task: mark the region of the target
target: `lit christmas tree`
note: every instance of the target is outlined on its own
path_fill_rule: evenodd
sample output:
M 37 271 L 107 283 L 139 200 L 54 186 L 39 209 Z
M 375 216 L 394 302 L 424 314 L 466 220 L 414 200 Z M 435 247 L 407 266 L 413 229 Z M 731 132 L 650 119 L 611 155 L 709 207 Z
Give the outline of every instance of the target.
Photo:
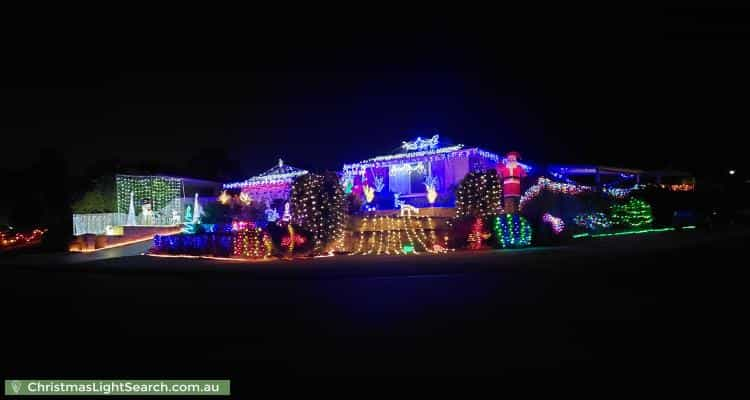
M 634 198 L 630 198 L 626 204 L 616 204 L 611 206 L 611 220 L 614 225 L 637 228 L 649 227 L 653 221 L 651 206 L 649 204 L 642 200 Z
M 340 247 L 343 238 L 346 213 L 346 206 L 344 192 L 336 175 L 331 172 L 324 175 L 308 174 L 297 178 L 293 185 L 291 197 L 291 209 L 293 222 L 311 233 L 314 243 L 313 252 L 319 254 L 325 252 L 334 242 Z
M 456 217 L 472 216 L 481 217 L 496 214 L 501 211 L 501 207 L 502 191 L 500 181 L 495 170 L 490 170 L 486 172 L 473 172 L 468 174 L 461 182 L 456 191 Z
M 184 223 L 183 232 L 187 234 L 194 234 L 196 229 L 195 223 L 193 221 L 193 215 L 192 210 L 190 204 L 186 207 Z
M 135 207 L 134 204 L 134 192 L 130 191 L 130 201 L 129 208 L 126 225 L 131 226 L 136 225 Z

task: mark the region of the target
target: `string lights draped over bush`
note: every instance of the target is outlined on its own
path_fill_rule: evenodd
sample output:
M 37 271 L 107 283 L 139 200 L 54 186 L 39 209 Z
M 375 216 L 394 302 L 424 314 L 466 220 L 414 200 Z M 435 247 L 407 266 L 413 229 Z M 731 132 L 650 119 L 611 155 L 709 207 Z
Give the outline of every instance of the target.
M 563 220 L 548 213 L 544 213 L 543 216 L 543 222 L 550 225 L 555 235 L 558 235 L 563 232 L 565 228 L 565 224 Z
M 594 212 L 590 213 L 579 214 L 574 217 L 574 223 L 578 226 L 587 230 L 591 231 L 595 231 L 608 229 L 612 226 L 612 222 L 610 220 L 607 215 L 601 212 Z
M 0 232 L 0 247 L 7 248 L 29 244 L 34 243 L 40 241 L 42 237 L 47 231 L 46 229 L 35 229 L 28 234 L 17 232 L 8 232 L 4 231 Z
M 495 170 L 490 170 L 486 172 L 473 172 L 466 175 L 459 185 L 456 191 L 456 200 L 455 205 L 457 218 L 468 216 L 482 217 L 499 213 L 502 196 L 502 186 Z
M 566 183 L 555 182 L 545 177 L 540 177 L 535 185 L 533 185 L 521 196 L 519 208 L 522 209 L 525 203 L 535 198 L 540 194 L 542 190 L 548 190 L 557 193 L 572 195 L 577 195 L 581 193 L 593 191 L 592 187 L 588 186 Z
M 640 187 L 637 185 L 631 188 L 625 188 L 605 187 L 602 189 L 604 193 L 611 197 L 615 199 L 625 199 L 629 195 L 631 191 Z
M 231 255 L 234 241 L 233 234 L 224 232 L 219 233 L 203 233 L 191 235 L 178 234 L 162 236 L 158 235 L 154 236 L 153 248 L 149 251 L 156 254 L 187 255 L 214 256 L 225 257 Z
M 614 225 L 637 228 L 649 227 L 653 220 L 651 206 L 644 201 L 636 198 L 630 198 L 625 204 L 615 204 L 611 206 L 611 218 Z
M 233 236 L 232 255 L 236 257 L 253 258 L 265 258 L 270 256 L 272 251 L 272 243 L 270 237 L 260 228 L 250 228 L 237 231 Z
M 334 243 L 339 247 L 343 244 L 344 227 L 346 220 L 346 204 L 343 190 L 336 175 L 332 173 L 326 173 L 325 175 L 307 174 L 300 177 L 293 183 L 291 199 L 291 210 L 293 222 L 308 231 L 312 234 L 314 253 L 321 253 L 325 251 L 326 247 Z
M 531 245 L 532 235 L 532 229 L 527 220 L 523 217 L 517 214 L 504 214 L 496 217 L 494 229 L 499 245 L 503 248 L 510 248 L 525 247 Z

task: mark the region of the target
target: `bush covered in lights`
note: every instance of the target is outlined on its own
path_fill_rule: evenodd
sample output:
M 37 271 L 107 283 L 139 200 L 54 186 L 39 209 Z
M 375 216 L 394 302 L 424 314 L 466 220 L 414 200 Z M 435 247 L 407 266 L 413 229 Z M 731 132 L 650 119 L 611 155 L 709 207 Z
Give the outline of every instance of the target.
M 493 169 L 485 172 L 472 172 L 466 175 L 457 188 L 455 194 L 455 199 L 456 217 L 461 218 L 467 216 L 477 217 L 479 216 L 484 217 L 498 213 L 501 207 L 502 191 L 501 183 L 496 171 Z
M 535 245 L 555 245 L 563 243 L 570 239 L 576 226 L 571 226 L 562 218 L 550 213 L 544 213 L 541 218 L 536 224 L 532 224 L 533 237 Z
M 577 215 L 595 212 L 607 211 L 612 203 L 612 200 L 596 192 L 587 190 L 556 190 L 556 186 L 552 184 L 548 184 L 536 194 L 533 187 L 524 194 L 525 198 L 520 213 L 530 221 L 543 221 L 544 215 L 548 213 L 556 217 L 560 218 L 567 223 L 572 222 Z
M 221 232 L 219 233 L 201 233 L 189 235 L 180 234 L 164 236 L 156 235 L 154 238 L 153 246 L 150 251 L 156 254 L 183 255 L 198 255 L 224 257 L 228 257 L 232 255 L 233 251 L 233 241 L 234 235 L 231 233 Z
M 478 250 L 492 247 L 499 248 L 510 248 L 523 247 L 531 245 L 534 230 L 528 220 L 519 214 L 495 214 L 482 217 L 468 217 L 456 218 L 450 222 L 452 236 L 451 247 Z
M 518 214 L 502 214 L 495 217 L 494 230 L 494 237 L 497 242 L 499 248 L 516 248 L 530 246 L 532 242 L 532 228 L 528 221 L 522 216 Z
M 588 231 L 603 231 L 611 228 L 612 222 L 606 214 L 602 212 L 591 212 L 587 213 L 582 213 L 575 216 L 573 220 L 575 225 L 580 229 Z
M 232 246 L 232 251 L 231 255 L 235 257 L 248 258 L 265 258 L 271 256 L 273 249 L 273 245 L 268 234 L 260 228 L 247 228 L 236 231 L 233 235 Z
M 632 197 L 628 201 L 622 204 L 616 204 L 612 205 L 610 214 L 613 225 L 621 227 L 632 228 L 645 228 L 651 226 L 653 219 L 651 208 L 649 204 L 642 200 Z
M 252 227 L 244 228 L 235 231 L 223 229 L 217 230 L 213 224 L 203 224 L 207 226 L 205 232 L 190 234 L 179 234 L 164 236 L 156 235 L 150 252 L 156 254 L 226 257 L 253 258 L 264 258 L 272 255 L 274 247 L 270 237 L 267 232 L 259 228 Z
M 292 220 L 294 224 L 310 232 L 312 236 L 314 253 L 322 253 L 332 248 L 343 239 L 347 207 L 343 190 L 338 177 L 335 173 L 327 173 L 323 175 L 307 174 L 297 178 L 293 184 L 290 203 L 291 203 Z
M 571 235 L 584 229 L 578 225 L 577 216 L 590 215 L 607 211 L 613 202 L 612 198 L 596 191 L 587 186 L 577 185 L 557 182 L 541 177 L 537 182 L 525 191 L 522 200 L 521 214 L 531 223 L 536 244 L 549 245 L 558 244 L 570 238 Z

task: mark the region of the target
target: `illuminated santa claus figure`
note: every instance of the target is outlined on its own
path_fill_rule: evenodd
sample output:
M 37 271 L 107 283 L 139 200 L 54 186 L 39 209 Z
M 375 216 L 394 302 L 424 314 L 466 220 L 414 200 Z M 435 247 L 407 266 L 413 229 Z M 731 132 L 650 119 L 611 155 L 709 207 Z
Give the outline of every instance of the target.
M 518 211 L 521 194 L 521 179 L 526 177 L 526 172 L 523 167 L 518 161 L 520 158 L 520 153 L 511 150 L 506 156 L 504 163 L 498 164 L 496 168 L 502 182 L 503 186 L 504 209 L 506 213 L 513 213 Z

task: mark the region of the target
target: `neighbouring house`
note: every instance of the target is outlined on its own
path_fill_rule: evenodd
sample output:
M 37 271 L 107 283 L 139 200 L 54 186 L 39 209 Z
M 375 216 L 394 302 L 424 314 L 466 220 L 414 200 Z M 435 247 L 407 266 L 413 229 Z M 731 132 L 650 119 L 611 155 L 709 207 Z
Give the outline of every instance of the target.
M 293 182 L 296 178 L 308 173 L 308 171 L 285 164 L 282 159 L 279 159 L 278 164 L 272 168 L 258 175 L 239 182 L 229 183 L 223 185 L 223 189 L 233 190 L 237 190 L 250 196 L 253 201 L 262 204 L 273 202 L 277 200 L 281 200 L 285 202 L 289 200 Z

